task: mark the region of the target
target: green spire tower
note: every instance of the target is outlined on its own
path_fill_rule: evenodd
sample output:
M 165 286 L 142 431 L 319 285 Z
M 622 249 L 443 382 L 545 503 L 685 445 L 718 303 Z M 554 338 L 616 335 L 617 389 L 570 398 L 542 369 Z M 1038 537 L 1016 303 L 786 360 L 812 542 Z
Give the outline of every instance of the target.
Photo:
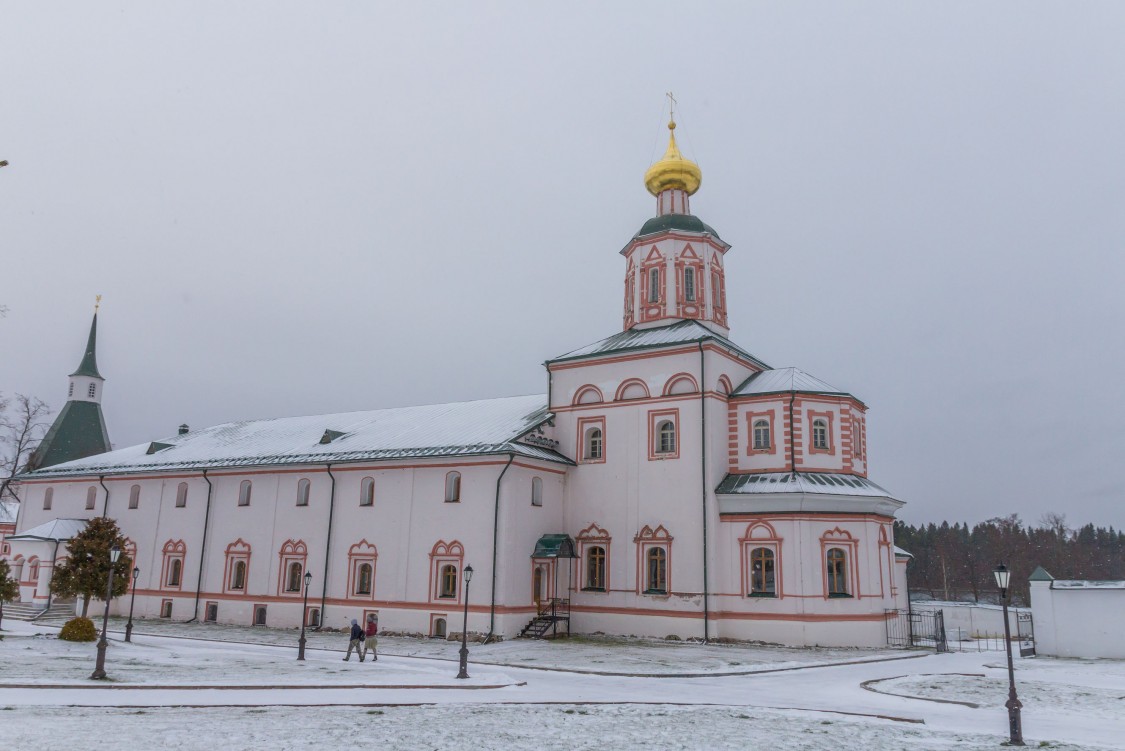
M 111 446 L 101 406 L 102 392 L 104 380 L 97 368 L 96 353 L 97 313 L 101 301 L 99 296 L 90 328 L 86 350 L 76 371 L 70 375 L 67 401 L 42 441 L 29 460 L 27 469 L 32 470 L 64 463 L 109 451 Z

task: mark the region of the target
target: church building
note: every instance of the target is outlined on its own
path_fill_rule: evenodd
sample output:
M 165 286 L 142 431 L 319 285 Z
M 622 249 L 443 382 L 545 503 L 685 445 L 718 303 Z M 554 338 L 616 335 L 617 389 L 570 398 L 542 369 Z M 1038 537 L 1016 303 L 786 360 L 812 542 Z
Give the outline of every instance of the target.
M 671 122 L 667 152 L 643 177 L 656 211 L 619 252 L 623 257 L 623 324 L 616 334 L 546 362 L 545 395 L 228 423 L 110 451 L 101 406 L 103 382 L 95 362 L 95 327 L 81 366 L 70 378 L 69 399 L 19 487 L 21 502 L 15 533 L 4 541 L 25 601 L 48 605 L 51 571 L 67 556 L 66 542 L 95 515 L 116 519 L 138 568 L 135 611 L 143 617 L 289 627 L 305 624 L 337 627 L 376 612 L 382 630 L 444 636 L 460 631 L 468 589 L 468 631 L 500 638 L 560 632 L 764 641 L 795 645 L 884 646 L 888 611 L 906 606 L 906 554 L 893 547 L 893 520 L 903 503 L 868 478 L 865 402 L 794 367 L 773 368 L 729 338 L 725 257 L 732 247 L 691 211 L 690 201 L 701 185 L 701 170 L 680 154 Z

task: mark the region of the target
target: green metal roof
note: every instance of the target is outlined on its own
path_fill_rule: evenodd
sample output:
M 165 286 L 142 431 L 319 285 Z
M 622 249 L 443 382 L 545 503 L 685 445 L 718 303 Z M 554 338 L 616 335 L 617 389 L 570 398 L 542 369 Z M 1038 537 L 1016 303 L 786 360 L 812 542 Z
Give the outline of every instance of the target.
M 577 558 L 574 543 L 568 534 L 548 534 L 540 537 L 536 544 L 531 558 Z
M 75 376 L 84 376 L 89 377 L 102 378 L 98 370 L 96 362 L 96 338 L 97 316 L 96 311 L 92 321 L 85 353 L 81 362 L 76 371 L 70 375 Z
M 1042 566 L 1037 566 L 1030 576 L 1028 581 L 1054 581 L 1054 577 L 1049 574 Z
M 703 222 L 697 216 L 685 214 L 667 214 L 662 216 L 654 217 L 645 222 L 641 229 L 635 234 L 633 239 L 665 231 L 676 230 L 711 234 L 715 238 L 721 242 L 722 240 L 712 227 Z
M 39 446 L 33 453 L 28 463 L 29 470 L 48 467 L 107 452 L 111 447 L 100 405 L 95 402 L 83 401 L 67 401 Z
M 763 369 L 768 369 L 769 366 L 728 339 L 712 331 L 695 320 L 682 320 L 666 326 L 642 329 L 634 328 L 618 333 L 587 346 L 552 359 L 548 363 L 581 359 L 625 352 L 674 346 L 705 341 L 712 341 Z

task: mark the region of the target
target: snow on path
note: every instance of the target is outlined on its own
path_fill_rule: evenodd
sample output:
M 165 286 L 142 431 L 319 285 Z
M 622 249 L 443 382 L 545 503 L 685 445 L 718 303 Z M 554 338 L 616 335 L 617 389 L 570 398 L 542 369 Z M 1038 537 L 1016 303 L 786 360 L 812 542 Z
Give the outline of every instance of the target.
M 162 684 L 165 677 L 195 673 L 195 688 L 140 688 L 128 690 L 89 690 L 82 679 L 91 667 L 92 645 L 80 645 L 84 651 L 80 674 L 71 669 L 69 679 L 84 687 L 39 689 L 0 688 L 0 707 L 138 707 L 235 707 L 243 712 L 281 705 L 314 706 L 338 705 L 401 706 L 433 703 L 455 713 L 453 708 L 492 705 L 494 710 L 512 715 L 509 705 L 535 705 L 596 703 L 600 705 L 695 704 L 698 712 L 717 712 L 730 723 L 733 710 L 818 713 L 834 723 L 857 714 L 922 721 L 930 731 L 986 737 L 1006 732 L 1006 667 L 995 653 L 925 655 L 914 659 L 804 668 L 790 671 L 728 676 L 682 677 L 640 677 L 593 675 L 469 663 L 472 685 L 509 684 L 505 687 L 466 691 L 454 677 L 457 666 L 446 659 L 381 655 L 378 664 L 348 665 L 355 670 L 340 672 L 339 652 L 311 651 L 305 666 L 288 656 L 278 660 L 278 647 L 136 636 L 136 645 L 113 644 L 107 668 L 112 676 L 126 667 L 113 662 L 131 649 L 177 654 L 173 668 L 157 660 L 141 661 L 136 669 L 150 684 Z M 1027 682 L 1029 705 L 1024 714 L 1025 737 L 1119 749 L 1125 734 L 1125 711 L 1118 711 L 1112 691 L 1125 695 L 1125 667 L 1121 663 L 1038 659 L 1017 661 L 1020 682 Z M 41 673 L 42 682 L 48 679 L 57 661 L 49 656 L 58 640 L 9 638 L 0 643 L 5 683 L 11 672 Z M 199 683 L 250 684 L 237 666 L 256 662 L 285 677 L 291 669 L 317 671 L 299 676 L 300 688 L 205 688 Z M 957 699 L 965 694 L 983 705 L 978 708 L 925 701 L 925 697 Z M 895 686 L 896 696 L 864 689 L 862 683 L 879 680 Z M 338 685 L 360 674 L 373 685 L 357 689 Z M 1052 685 L 1066 688 L 1066 701 L 1050 701 Z M 16 655 L 17 645 L 30 643 L 35 648 Z M 949 674 L 984 674 L 983 680 Z M 600 714 L 611 710 L 601 706 L 587 710 Z M 317 688 L 306 685 L 315 676 Z

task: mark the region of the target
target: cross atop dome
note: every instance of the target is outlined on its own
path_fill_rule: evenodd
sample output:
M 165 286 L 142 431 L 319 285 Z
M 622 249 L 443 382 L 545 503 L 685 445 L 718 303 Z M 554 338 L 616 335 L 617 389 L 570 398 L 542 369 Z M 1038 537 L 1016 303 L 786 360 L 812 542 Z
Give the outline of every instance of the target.
M 657 215 L 662 216 L 668 214 L 689 214 L 688 197 L 698 191 L 702 178 L 701 171 L 697 164 L 685 158 L 678 148 L 675 137 L 676 123 L 674 117 L 674 107 L 676 100 L 669 91 L 670 119 L 668 124 L 669 134 L 669 143 L 664 156 L 646 171 L 644 181 L 647 190 L 658 199 Z

